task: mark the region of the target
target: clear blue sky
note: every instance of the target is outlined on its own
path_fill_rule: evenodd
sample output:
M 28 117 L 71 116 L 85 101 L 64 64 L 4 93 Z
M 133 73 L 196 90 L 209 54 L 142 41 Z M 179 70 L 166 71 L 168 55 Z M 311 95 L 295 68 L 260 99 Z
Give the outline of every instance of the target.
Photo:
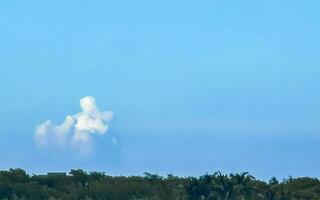
M 284 0 L 238 1 L 219 0 L 197 1 L 152 1 L 148 0 L 134 1 L 61 1 L 45 1 L 39 0 L 27 1 L 9 0 L 0 3 L 0 168 L 21 167 L 31 172 L 59 171 L 80 168 L 88 170 L 103 170 L 110 174 L 141 174 L 146 171 L 163 174 L 172 173 L 179 175 L 199 175 L 216 171 L 231 172 L 247 171 L 260 178 L 296 176 L 320 176 L 320 29 L 319 0 Z M 72 154 L 38 149 L 34 142 L 35 126 L 47 119 L 61 124 L 66 115 L 79 112 L 79 99 L 89 95 L 94 97 L 100 109 L 113 111 L 114 117 L 107 135 L 94 137 L 95 152 L 91 157 L 82 158 Z M 111 136 L 119 138 L 119 146 L 112 145 Z

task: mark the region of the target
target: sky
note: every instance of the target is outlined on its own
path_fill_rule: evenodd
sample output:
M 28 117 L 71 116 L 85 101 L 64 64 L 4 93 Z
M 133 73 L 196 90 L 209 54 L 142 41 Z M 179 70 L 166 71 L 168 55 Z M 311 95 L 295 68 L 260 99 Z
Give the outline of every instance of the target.
M 320 49 L 320 2 L 315 0 L 265 0 L 257 1 L 207 0 L 195 1 L 181 0 L 171 1 L 129 0 L 87 1 L 83 0 L 29 1 L 9 0 L 0 3 L 0 169 L 21 167 L 32 173 L 44 173 L 48 171 L 68 171 L 79 168 L 90 171 L 97 170 L 113 175 L 133 175 L 149 172 L 164 175 L 171 173 L 181 176 L 196 176 L 220 170 L 225 173 L 247 171 L 258 178 L 267 179 L 272 177 L 305 176 L 320 177 L 320 59 L 319 55 Z M 59 133 L 67 135 L 59 144 Z M 89 103 L 81 104 L 81 99 Z

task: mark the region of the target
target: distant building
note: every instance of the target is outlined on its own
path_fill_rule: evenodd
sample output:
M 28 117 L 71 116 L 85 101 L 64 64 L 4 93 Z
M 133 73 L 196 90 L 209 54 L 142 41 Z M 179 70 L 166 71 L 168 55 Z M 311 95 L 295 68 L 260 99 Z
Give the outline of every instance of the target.
M 64 172 L 49 172 L 48 171 L 47 176 L 65 176 L 68 175 Z

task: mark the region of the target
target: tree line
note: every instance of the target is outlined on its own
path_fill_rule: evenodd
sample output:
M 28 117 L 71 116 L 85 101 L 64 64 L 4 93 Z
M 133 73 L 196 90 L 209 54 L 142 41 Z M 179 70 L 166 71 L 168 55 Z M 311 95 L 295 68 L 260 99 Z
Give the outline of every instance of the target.
M 267 182 L 259 180 L 247 173 L 225 174 L 218 172 L 197 177 L 180 177 L 169 174 L 165 177 L 154 174 L 146 173 L 142 176 L 111 176 L 107 175 L 103 172 L 86 172 L 80 169 L 70 171 L 69 174 L 59 173 L 49 173 L 46 175 L 30 175 L 22 169 L 11 169 L 7 171 L 0 171 L 0 200 L 26 200 L 24 199 L 40 200 L 48 199 L 53 200 L 63 199 L 72 200 L 152 200 L 315 200 L 320 199 L 320 181 L 316 178 L 305 177 L 297 178 L 290 177 L 280 182 L 276 178 L 272 178 Z

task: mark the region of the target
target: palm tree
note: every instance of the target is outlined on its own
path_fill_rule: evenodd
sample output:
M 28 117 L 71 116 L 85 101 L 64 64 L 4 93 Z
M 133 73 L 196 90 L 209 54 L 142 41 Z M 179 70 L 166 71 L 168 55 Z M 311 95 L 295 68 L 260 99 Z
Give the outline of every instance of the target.
M 256 193 L 256 190 L 253 183 L 254 177 L 245 172 L 246 173 L 236 174 L 230 174 L 230 176 L 220 174 L 222 173 L 220 172 L 216 172 L 213 176 L 213 186 L 214 184 L 213 190 L 208 197 L 208 199 L 219 200 L 233 200 L 256 199 L 261 199 L 264 197 L 260 194 Z

